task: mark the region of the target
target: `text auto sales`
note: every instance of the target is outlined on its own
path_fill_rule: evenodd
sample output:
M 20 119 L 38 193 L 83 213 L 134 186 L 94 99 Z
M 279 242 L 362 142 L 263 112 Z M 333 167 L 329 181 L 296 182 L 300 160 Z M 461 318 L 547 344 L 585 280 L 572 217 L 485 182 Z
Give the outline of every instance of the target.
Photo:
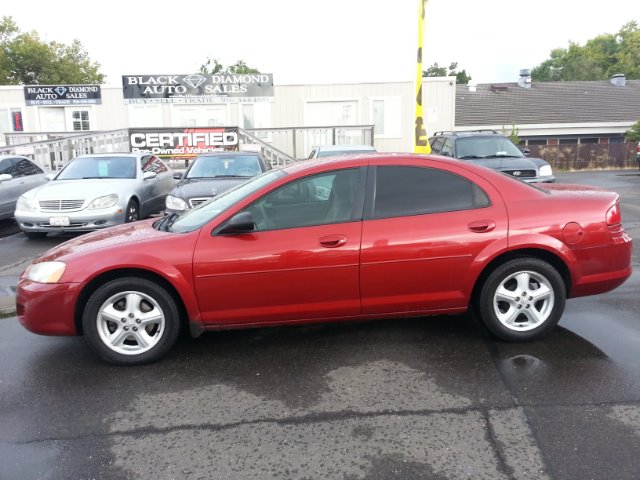
M 99 87 L 95 86 L 68 86 L 64 96 L 67 99 L 87 99 L 89 93 L 95 94 L 99 92 Z M 56 93 L 53 87 L 27 87 L 27 93 L 31 94 L 35 94 L 34 100 L 54 100 L 60 98 L 60 94 Z
M 211 95 L 230 94 L 237 94 L 248 93 L 247 83 L 265 83 L 269 81 L 269 76 L 265 75 L 247 75 L 215 75 L 211 76 L 212 84 L 203 86 L 203 93 Z M 150 77 L 145 80 L 140 76 L 127 76 L 127 85 L 139 85 L 144 86 L 143 94 L 165 94 L 178 95 L 185 94 L 189 91 L 186 86 L 180 84 L 177 76 L 168 75 L 164 76 Z
M 235 146 L 238 144 L 238 136 L 236 132 L 197 132 L 193 133 L 173 132 L 166 133 L 132 133 L 130 139 L 132 152 L 143 150 L 150 150 L 155 154 L 185 155 L 199 154 L 214 151 L 222 147 Z

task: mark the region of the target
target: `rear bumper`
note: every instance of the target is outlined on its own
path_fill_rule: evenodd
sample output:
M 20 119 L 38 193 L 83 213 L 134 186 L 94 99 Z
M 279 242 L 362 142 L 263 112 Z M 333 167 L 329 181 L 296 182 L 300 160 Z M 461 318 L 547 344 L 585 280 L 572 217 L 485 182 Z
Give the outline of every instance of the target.
M 57 284 L 48 284 L 36 283 L 22 278 L 18 285 L 16 293 L 16 308 L 19 321 L 29 331 L 43 335 L 78 335 L 75 324 L 75 304 L 81 285 L 77 283 Z
M 575 297 L 604 293 L 618 287 L 632 275 L 632 239 L 627 233 L 623 233 L 612 241 L 610 245 L 575 251 L 576 258 L 582 267 L 582 271 L 573 284 L 570 296 Z

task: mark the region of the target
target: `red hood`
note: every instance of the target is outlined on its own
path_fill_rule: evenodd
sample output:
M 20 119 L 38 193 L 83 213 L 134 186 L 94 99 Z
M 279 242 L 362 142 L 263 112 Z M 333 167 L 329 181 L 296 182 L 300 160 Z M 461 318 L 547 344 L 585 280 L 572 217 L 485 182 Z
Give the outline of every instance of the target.
M 172 234 L 168 232 L 162 232 L 153 228 L 152 224 L 159 219 L 156 218 L 112 227 L 79 236 L 64 243 L 46 252 L 35 260 L 34 263 L 54 260 L 68 255 L 81 254 L 103 250 L 119 245 L 133 243 L 139 244 L 145 241 L 167 236 Z

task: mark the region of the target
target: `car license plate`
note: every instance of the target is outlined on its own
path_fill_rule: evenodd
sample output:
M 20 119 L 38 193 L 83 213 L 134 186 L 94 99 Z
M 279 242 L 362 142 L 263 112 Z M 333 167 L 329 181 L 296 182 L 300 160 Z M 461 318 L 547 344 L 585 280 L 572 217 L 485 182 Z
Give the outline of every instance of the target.
M 49 217 L 49 224 L 52 226 L 68 226 L 70 225 L 70 221 L 69 217 L 65 216 L 57 216 L 53 217 Z

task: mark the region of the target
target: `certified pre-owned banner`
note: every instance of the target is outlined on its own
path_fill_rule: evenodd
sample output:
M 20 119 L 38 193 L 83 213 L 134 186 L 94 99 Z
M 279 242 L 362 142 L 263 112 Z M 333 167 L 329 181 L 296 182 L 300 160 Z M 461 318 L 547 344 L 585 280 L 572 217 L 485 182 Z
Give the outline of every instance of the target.
M 274 95 L 273 74 L 220 74 L 210 75 L 192 74 L 190 75 L 122 75 L 123 87 L 123 94 L 125 103 L 184 103 L 191 104 L 267 102 L 272 100 Z
M 238 127 L 213 127 L 211 128 L 152 128 L 130 129 L 129 134 L 131 152 L 144 151 L 149 151 L 163 158 L 192 158 L 204 153 L 221 150 L 238 149 Z
M 90 104 L 101 104 L 101 92 L 100 85 L 36 85 L 34 86 L 24 86 L 24 94 L 26 105 L 67 105 Z

